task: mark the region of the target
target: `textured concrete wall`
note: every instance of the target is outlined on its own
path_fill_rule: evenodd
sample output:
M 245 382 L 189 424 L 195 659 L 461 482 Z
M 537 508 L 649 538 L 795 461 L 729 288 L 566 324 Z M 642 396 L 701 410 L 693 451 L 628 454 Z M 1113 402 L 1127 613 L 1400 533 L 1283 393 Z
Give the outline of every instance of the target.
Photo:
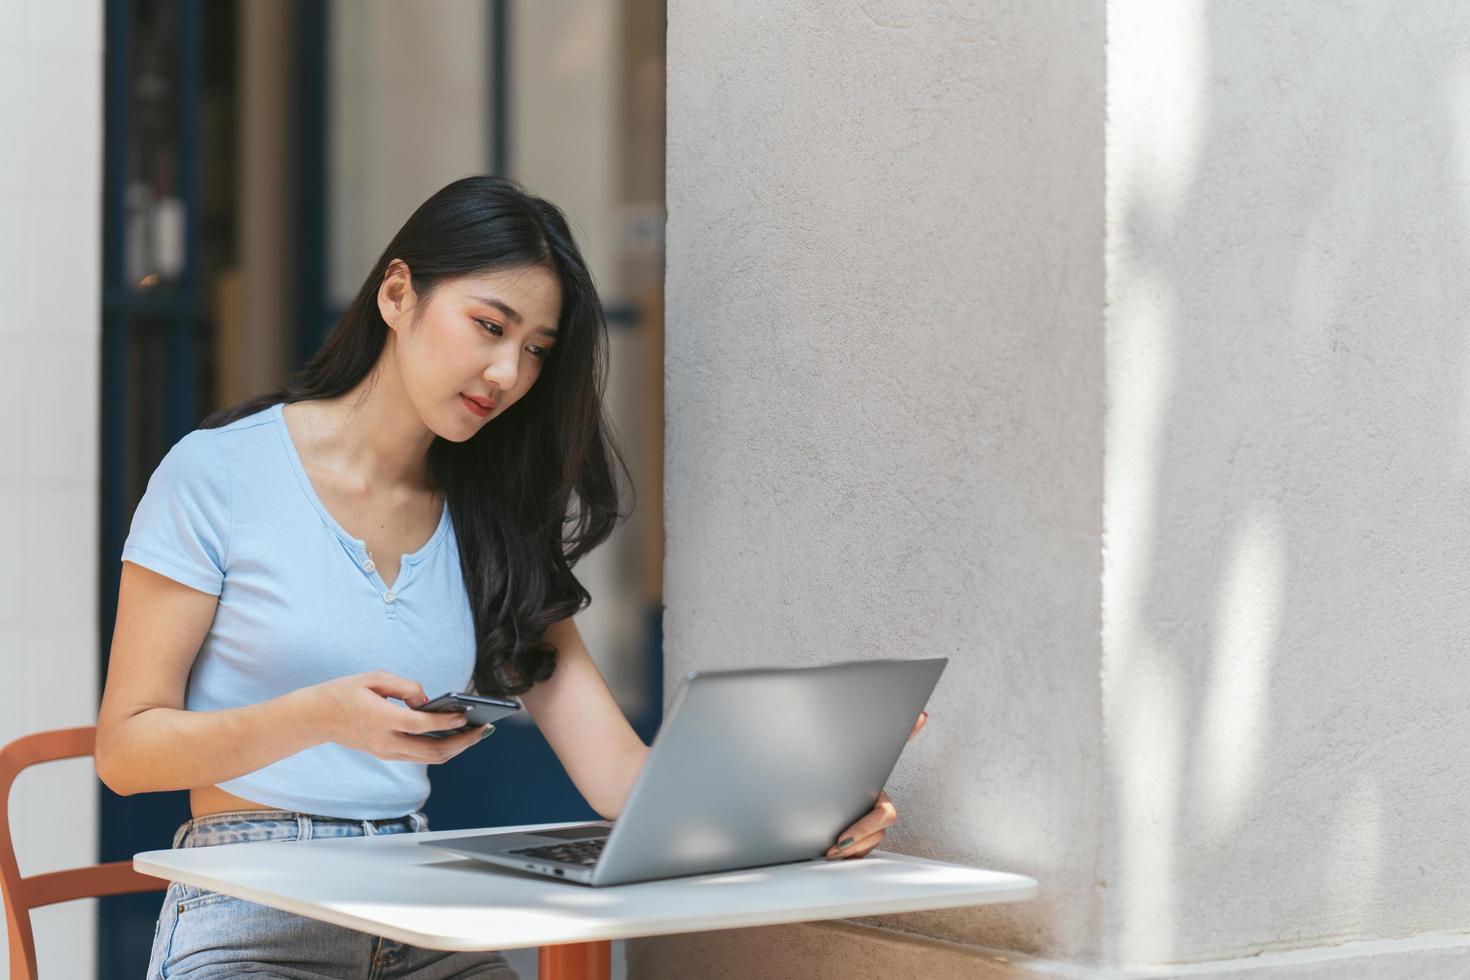
M 1467 975 L 1470 941 L 1464 936 L 1425 936 L 1396 940 L 1378 940 L 1264 953 L 1202 963 L 1128 966 L 1104 966 L 1029 956 L 1017 952 L 934 939 L 845 923 L 822 922 L 705 932 L 686 936 L 634 941 L 629 947 L 628 975 L 639 980 L 696 977 L 714 980 L 892 980 L 1234 980 L 1457 980 Z
M 1466 544 L 1470 539 L 1470 193 L 1470 8 L 1455 2 L 1292 2 L 1112 0 L 1108 5 L 1108 393 L 1105 561 L 1105 688 L 1111 796 L 1105 922 L 1109 958 L 1130 963 L 1193 960 L 1465 928 L 1470 848 L 1470 744 L 1464 734 L 1470 679 L 1462 658 L 1470 626 Z
M 1100 528 L 1102 475 L 1102 3 L 815 2 L 676 0 L 669 5 L 665 645 L 670 691 L 687 669 L 813 663 L 850 658 L 945 655 L 952 659 L 930 705 L 930 723 L 901 759 L 888 787 L 902 813 L 887 845 L 906 852 L 1027 872 L 1044 882 L 1039 899 L 1011 906 L 884 917 L 883 924 L 929 935 L 1083 957 L 1097 945 L 1096 867 L 1100 776 Z M 834 976 L 864 961 L 860 943 L 835 948 Z
M 653 940 L 630 941 L 627 966 L 629 977 L 647 980 L 698 977 L 714 980 L 864 980 L 875 978 L 913 978 L 917 980 L 1016 980 L 1010 954 L 838 922 L 826 922 L 714 931 Z M 1026 980 L 1064 980 L 1039 971 Z
M 1042 879 L 1042 898 L 1013 908 L 886 917 L 866 924 L 1055 957 L 1009 964 L 1018 975 L 1280 977 L 1462 975 L 1466 946 L 1430 937 L 1464 928 L 1469 750 L 1461 728 L 1470 677 L 1456 658 L 1470 629 L 1463 543 L 1470 538 L 1469 196 L 1470 10 L 1449 2 L 1108 2 L 1105 78 L 1098 10 L 1056 4 L 674 3 L 670 6 L 667 660 L 671 684 L 687 669 L 941 651 L 953 657 L 925 733 L 905 754 L 890 786 L 903 815 L 889 842 L 897 850 L 1026 871 Z M 629 965 L 708 976 L 773 962 L 813 976 L 873 976 L 920 962 L 880 933 L 818 926 L 632 943 Z M 1099 240 L 1099 197 L 1106 174 L 1105 242 Z

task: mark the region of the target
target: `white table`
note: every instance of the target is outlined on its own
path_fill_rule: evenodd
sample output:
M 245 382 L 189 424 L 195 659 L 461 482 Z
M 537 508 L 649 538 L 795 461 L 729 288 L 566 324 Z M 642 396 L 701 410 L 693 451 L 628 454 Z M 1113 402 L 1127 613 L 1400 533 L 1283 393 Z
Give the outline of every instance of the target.
M 494 950 L 539 946 L 542 980 L 605 980 L 610 976 L 611 940 L 625 938 L 1015 901 L 1033 897 L 1038 883 L 1032 878 L 874 850 L 863 858 L 800 863 L 596 888 L 482 863 L 421 846 L 419 842 L 485 833 L 485 829 L 290 841 L 272 841 L 141 852 L 133 858 L 138 872 L 208 889 L 416 946 L 444 950 Z M 529 830 L 573 825 L 557 823 L 486 829 Z

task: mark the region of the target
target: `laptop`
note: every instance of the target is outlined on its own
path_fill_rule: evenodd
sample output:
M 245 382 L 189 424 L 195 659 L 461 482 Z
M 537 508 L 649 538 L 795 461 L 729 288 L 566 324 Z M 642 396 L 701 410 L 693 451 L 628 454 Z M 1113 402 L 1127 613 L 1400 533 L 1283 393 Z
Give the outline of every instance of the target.
M 947 658 L 871 660 L 795 668 L 761 668 L 687 673 L 618 819 L 532 832 L 509 831 L 420 842 L 424 846 L 485 862 L 591 886 L 602 886 L 821 859 L 840 833 L 873 808 L 947 662 Z

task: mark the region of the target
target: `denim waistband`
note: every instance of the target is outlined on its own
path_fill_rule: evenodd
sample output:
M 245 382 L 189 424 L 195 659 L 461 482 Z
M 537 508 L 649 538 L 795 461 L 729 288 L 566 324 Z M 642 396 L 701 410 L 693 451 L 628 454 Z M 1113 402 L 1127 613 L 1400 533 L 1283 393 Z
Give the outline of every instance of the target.
M 306 840 L 316 838 L 423 832 L 428 829 L 428 819 L 422 811 L 414 811 L 404 816 L 372 820 L 332 817 L 286 810 L 261 808 L 213 813 L 189 819 L 179 826 L 173 838 L 173 848 L 273 840 Z

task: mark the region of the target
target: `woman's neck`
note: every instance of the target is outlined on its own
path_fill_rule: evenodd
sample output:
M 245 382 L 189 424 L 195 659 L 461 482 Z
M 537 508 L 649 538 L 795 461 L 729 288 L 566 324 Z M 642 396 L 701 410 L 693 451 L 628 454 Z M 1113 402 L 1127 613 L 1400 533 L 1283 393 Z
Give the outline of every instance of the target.
M 302 448 L 317 464 L 330 469 L 346 487 L 359 491 L 397 489 L 431 492 L 434 488 L 427 457 L 435 434 L 424 425 L 410 402 L 393 399 L 379 390 L 360 395 L 355 391 L 333 398 L 298 402 L 288 408 L 299 421 L 306 445 Z

